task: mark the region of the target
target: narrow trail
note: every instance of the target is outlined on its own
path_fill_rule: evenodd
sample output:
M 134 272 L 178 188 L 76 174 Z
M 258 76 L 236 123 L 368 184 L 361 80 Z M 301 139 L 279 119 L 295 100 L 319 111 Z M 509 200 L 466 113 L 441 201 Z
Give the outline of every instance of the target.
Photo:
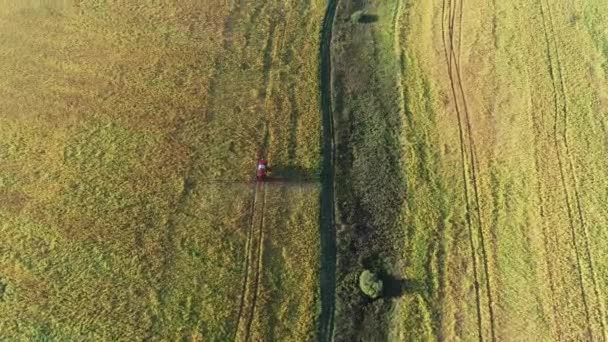
M 334 329 L 336 276 L 336 245 L 334 191 L 335 162 L 334 151 L 334 129 L 332 101 L 332 72 L 331 49 L 334 21 L 337 8 L 337 0 L 329 0 L 321 32 L 320 53 L 320 66 L 319 71 L 322 120 L 322 156 L 323 154 L 321 176 L 322 184 L 320 202 L 320 211 L 321 264 L 320 283 L 321 311 L 319 319 L 318 341 L 332 341 Z
M 569 96 L 566 85 L 559 49 L 559 38 L 556 34 L 555 26 L 550 4 L 540 1 L 540 8 L 550 67 L 550 74 L 552 82 L 554 98 L 554 124 L 553 131 L 555 151 L 558 161 L 562 187 L 567 208 L 573 244 L 576 258 L 582 297 L 587 323 L 587 333 L 589 338 L 593 340 L 593 332 L 591 326 L 591 315 L 589 307 L 589 299 L 585 288 L 581 257 L 579 250 L 580 242 L 576 232 L 575 216 L 577 216 L 581 226 L 584 251 L 589 267 L 595 300 L 598 304 L 595 309 L 601 328 L 603 340 L 607 341 L 606 320 L 605 310 L 602 303 L 602 295 L 599 287 L 592 254 L 589 245 L 589 239 L 588 228 L 585 220 L 579 191 L 578 178 L 574 164 L 568 140 L 568 118 L 569 114 L 568 101 Z M 570 198 L 568 178 L 571 178 L 573 203 Z M 560 148 L 560 136 L 565 150 L 565 156 Z M 568 162 L 565 168 L 564 158 Z M 560 98 L 563 102 L 560 109 Z M 563 126 L 560 131 L 560 120 Z M 553 37 L 552 41 L 549 37 Z
M 458 123 L 462 169 L 463 184 L 466 206 L 466 217 L 469 234 L 469 241 L 472 257 L 476 298 L 476 305 L 478 320 L 479 341 L 483 341 L 483 316 L 481 308 L 481 293 L 474 239 L 473 223 L 471 217 L 474 213 L 477 218 L 477 236 L 480 242 L 481 256 L 485 282 L 484 282 L 488 304 L 491 340 L 496 341 L 494 303 L 490 279 L 490 275 L 486 244 L 483 229 L 484 225 L 481 212 L 477 172 L 477 161 L 475 144 L 472 133 L 472 128 L 469 109 L 463 85 L 460 63 L 460 53 L 462 42 L 463 1 L 459 1 L 459 6 L 456 1 L 442 0 L 442 39 L 450 84 Z M 458 17 L 458 40 L 455 45 L 454 39 L 456 28 L 456 17 Z M 470 197 L 469 177 L 472 185 L 473 198 Z M 472 208 L 472 198 L 475 204 L 475 212 Z M 446 29 L 446 12 L 447 16 L 447 32 Z M 462 103 L 462 108 L 459 102 L 459 97 Z M 456 15 L 459 7 L 460 14 Z

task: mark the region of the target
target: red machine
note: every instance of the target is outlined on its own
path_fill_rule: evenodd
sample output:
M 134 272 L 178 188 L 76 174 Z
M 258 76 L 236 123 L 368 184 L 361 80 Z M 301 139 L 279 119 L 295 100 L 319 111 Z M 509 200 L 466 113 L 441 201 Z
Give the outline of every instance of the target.
M 264 181 L 266 178 L 269 171 L 268 162 L 264 159 L 259 159 L 257 164 L 256 173 L 256 177 L 257 181 Z

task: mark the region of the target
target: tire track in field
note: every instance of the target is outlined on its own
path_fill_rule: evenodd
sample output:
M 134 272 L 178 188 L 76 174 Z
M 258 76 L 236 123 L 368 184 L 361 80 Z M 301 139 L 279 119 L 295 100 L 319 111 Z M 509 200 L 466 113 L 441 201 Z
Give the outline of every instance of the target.
M 264 219 L 266 200 L 266 183 L 262 183 L 261 186 L 263 191 L 262 196 L 262 201 L 260 221 L 259 228 L 258 227 L 259 232 L 258 239 L 256 267 L 253 293 L 253 297 L 251 305 L 251 311 L 247 324 L 245 339 L 246 342 L 250 341 L 251 335 L 251 326 L 255 318 L 255 312 L 257 300 L 259 292 L 260 275 L 263 265 L 263 255 L 264 247 L 263 249 L 264 235 Z
M 472 128 L 469 109 L 464 89 L 460 65 L 460 53 L 462 42 L 463 1 L 442 0 L 442 38 L 452 94 L 454 99 L 459 131 L 461 158 L 463 165 L 462 175 L 466 205 L 466 216 L 469 233 L 469 240 L 472 256 L 476 297 L 476 306 L 478 318 L 479 341 L 483 341 L 483 320 L 481 308 L 481 292 L 473 234 L 473 223 L 470 215 L 477 214 L 477 235 L 480 244 L 482 265 L 485 276 L 485 284 L 489 315 L 491 340 L 496 341 L 494 308 L 486 244 L 483 229 L 483 223 L 481 211 L 477 172 L 477 161 L 475 144 L 472 134 Z M 467 177 L 467 164 L 469 165 L 473 196 L 475 204 L 475 210 L 473 213 L 469 191 L 469 177 Z M 456 27 L 457 8 L 460 9 L 458 24 L 459 38 L 455 49 L 454 38 Z M 445 25 L 446 11 L 447 16 L 448 29 L 446 33 Z M 462 109 L 458 102 L 459 92 L 462 103 Z M 466 155 L 468 149 L 468 157 Z
M 496 341 L 495 328 L 494 302 L 490 280 L 490 274 L 488 256 L 485 235 L 483 231 L 484 223 L 482 219 L 481 206 L 479 191 L 477 172 L 478 168 L 476 148 L 472 133 L 472 127 L 470 117 L 470 113 L 464 89 L 460 64 L 460 57 L 454 56 L 454 61 L 458 84 L 462 98 L 468 134 L 471 168 L 472 173 L 471 175 L 476 206 L 476 212 L 478 220 L 478 232 L 481 248 L 483 265 L 485 274 L 485 283 L 488 300 L 488 307 L 490 319 L 490 328 L 492 340 Z M 462 36 L 463 0 L 459 1 L 461 11 L 458 24 L 459 30 L 459 36 Z M 460 55 L 460 49 L 461 43 L 459 40 L 458 45 L 458 52 Z M 452 54 L 454 54 L 454 47 L 452 46 Z M 453 13 L 455 17 L 456 8 Z
M 247 251 L 245 261 L 245 277 L 241 293 L 241 299 L 237 321 L 237 328 L 234 340 L 248 341 L 251 339 L 251 327 L 255 317 L 255 312 L 260 286 L 260 277 L 263 266 L 264 216 L 266 201 L 266 183 L 256 183 L 254 187 L 251 218 L 246 245 Z M 279 20 L 275 15 L 270 24 L 268 36 L 263 53 L 263 80 L 264 112 L 265 132 L 260 152 L 265 158 L 268 152 L 269 132 L 267 113 L 272 93 L 272 72 L 277 46 L 276 42 L 277 38 L 276 29 Z M 263 191 L 259 226 L 255 222 L 257 197 L 261 186 Z M 261 14 L 262 6 L 257 6 L 254 11 L 246 36 L 251 37 L 251 32 L 255 26 L 254 22 Z M 253 237 L 256 233 L 256 226 L 258 230 L 257 237 Z M 252 297 L 249 303 L 247 297 Z
M 554 112 L 553 135 L 553 141 L 559 168 L 561 186 L 564 196 L 572 241 L 576 258 L 578 276 L 582 302 L 585 313 L 588 338 L 592 340 L 592 333 L 590 323 L 590 316 L 587 295 L 584 284 L 584 278 L 582 270 L 582 264 L 580 259 L 578 243 L 568 188 L 563 163 L 563 159 L 559 141 L 559 130 L 558 126 L 560 113 L 559 104 L 559 90 L 556 84 L 559 70 L 557 70 L 553 55 L 554 54 L 550 37 L 554 33 L 552 28 L 550 28 L 548 23 L 551 19 L 547 17 L 548 13 L 545 10 L 544 0 L 539 2 L 544 35 L 545 40 L 547 47 L 547 56 L 549 60 L 549 68 L 553 91 Z M 555 48 L 557 50 L 557 44 L 554 39 Z M 568 115 L 564 111 L 563 114 Z
M 566 150 L 566 154 L 572 178 L 574 190 L 574 195 L 578 214 L 581 226 L 583 230 L 583 241 L 585 245 L 585 253 L 588 260 L 596 301 L 599 304 L 596 308 L 598 311 L 600 325 L 602 329 L 603 339 L 607 341 L 606 322 L 606 317 L 602 303 L 603 296 L 601 296 L 601 291 L 598 285 L 597 275 L 594 264 L 595 264 L 589 245 L 589 237 L 588 228 L 585 220 L 579 192 L 578 177 L 570 150 L 568 136 L 568 114 L 569 116 L 568 101 L 569 95 L 566 86 L 564 74 L 560 58 L 558 46 L 559 42 L 559 36 L 555 34 L 554 22 L 550 7 L 548 7 L 548 12 L 551 24 L 552 31 L 555 38 L 556 50 L 556 59 L 558 68 L 560 75 L 560 85 L 564 100 L 563 110 L 564 114 L 564 126 L 563 130 L 564 144 Z
M 476 298 L 477 322 L 478 326 L 479 340 L 483 342 L 482 331 L 482 321 L 479 283 L 477 271 L 477 264 L 474 245 L 472 235 L 473 237 L 472 223 L 470 217 L 470 208 L 468 184 L 466 170 L 466 161 L 464 141 L 464 136 L 461 115 L 458 108 L 456 92 L 453 77 L 451 55 L 446 38 L 451 41 L 451 15 L 448 15 L 448 32 L 445 28 L 446 0 L 442 0 L 442 17 L 441 21 L 442 39 L 447 66 L 451 89 L 455 101 L 457 118 L 459 131 L 460 149 L 461 161 L 463 165 L 462 173 L 465 199 L 466 205 L 466 216 L 467 226 L 469 233 L 469 240 L 472 257 L 474 277 L 474 285 Z M 451 4 L 450 9 L 451 12 Z
M 253 230 L 255 214 L 255 210 L 257 195 L 258 184 L 254 184 L 252 192 L 251 210 L 250 221 L 248 226 L 246 242 L 246 250 L 244 264 L 245 275 L 241 291 L 239 309 L 237 317 L 237 323 L 234 336 L 234 340 L 236 340 L 238 336 L 240 324 L 243 314 L 245 303 L 245 299 L 247 291 L 248 280 L 249 276 L 250 260 L 250 252 L 252 248 L 252 242 Z
M 403 63 L 404 58 L 403 53 L 401 49 L 400 36 L 401 21 L 403 12 L 403 1 L 397 1 L 394 10 L 393 27 L 394 43 L 393 41 L 394 48 L 394 52 L 398 63 L 399 77 L 399 81 L 397 82 L 397 86 L 399 97 L 398 104 L 399 102 L 399 113 L 400 117 L 405 117 L 405 95 L 403 81 L 404 76 Z
M 570 223 L 571 233 L 575 250 L 584 305 L 587 318 L 588 334 L 592 340 L 593 336 L 590 324 L 590 315 L 582 271 L 582 265 L 579 254 L 576 230 L 573 216 L 577 215 L 582 229 L 582 239 L 591 277 L 594 295 L 598 304 L 595 308 L 602 331 L 603 339 L 607 340 L 606 324 L 601 292 L 599 287 L 593 259 L 589 244 L 589 235 L 583 212 L 578 186 L 578 177 L 573 162 L 568 140 L 568 118 L 569 114 L 568 103 L 568 92 L 566 87 L 559 49 L 559 38 L 556 34 L 555 26 L 550 4 L 546 2 L 546 12 L 541 0 L 540 7 L 547 48 L 551 49 L 549 36 L 553 37 L 553 41 L 555 53 L 555 64 L 549 50 L 548 52 L 551 71 L 551 77 L 553 86 L 555 111 L 554 118 L 554 140 L 562 182 Z M 573 206 L 570 202 L 566 177 L 568 170 L 563 167 L 563 156 L 560 150 L 559 136 L 563 137 L 563 143 L 565 150 L 565 155 L 572 180 L 574 201 L 577 213 L 573 214 Z M 560 94 L 563 101 L 561 112 L 563 119 L 563 128 L 561 133 L 558 132 L 559 112 L 558 98 Z M 548 26 L 551 35 L 547 30 Z
M 253 197 L 251 209 L 251 219 L 248 231 L 245 277 L 242 289 L 241 301 L 237 321 L 237 327 L 234 338 L 235 341 L 249 341 L 251 337 L 251 327 L 255 317 L 255 311 L 259 290 L 260 276 L 263 266 L 262 264 L 264 235 L 264 223 L 266 200 L 266 183 L 256 183 L 253 192 Z M 261 201 L 257 196 L 262 196 Z

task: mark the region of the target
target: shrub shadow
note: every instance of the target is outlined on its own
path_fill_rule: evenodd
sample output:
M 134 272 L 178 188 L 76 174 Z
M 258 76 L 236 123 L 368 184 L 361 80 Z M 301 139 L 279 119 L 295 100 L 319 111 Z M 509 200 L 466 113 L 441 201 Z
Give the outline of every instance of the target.
M 383 298 L 392 299 L 398 298 L 406 294 L 417 293 L 424 292 L 425 287 L 424 283 L 418 280 L 412 279 L 406 279 L 398 278 L 393 275 L 385 273 L 380 274 L 384 284 Z
M 361 16 L 358 22 L 361 23 L 368 24 L 377 22 L 379 18 L 378 15 L 366 14 L 365 14 Z

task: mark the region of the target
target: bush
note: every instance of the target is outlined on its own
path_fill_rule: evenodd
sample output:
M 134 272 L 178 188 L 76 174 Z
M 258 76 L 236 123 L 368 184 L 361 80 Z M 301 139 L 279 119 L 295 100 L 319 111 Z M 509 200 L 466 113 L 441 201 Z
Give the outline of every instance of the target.
M 379 298 L 382 294 L 383 288 L 383 284 L 382 280 L 380 280 L 376 274 L 368 270 L 364 270 L 359 277 L 359 284 L 360 288 L 364 294 L 373 299 Z
M 363 10 L 360 10 L 356 11 L 351 15 L 350 19 L 352 23 L 359 23 L 363 17 L 364 17 L 365 13 Z

